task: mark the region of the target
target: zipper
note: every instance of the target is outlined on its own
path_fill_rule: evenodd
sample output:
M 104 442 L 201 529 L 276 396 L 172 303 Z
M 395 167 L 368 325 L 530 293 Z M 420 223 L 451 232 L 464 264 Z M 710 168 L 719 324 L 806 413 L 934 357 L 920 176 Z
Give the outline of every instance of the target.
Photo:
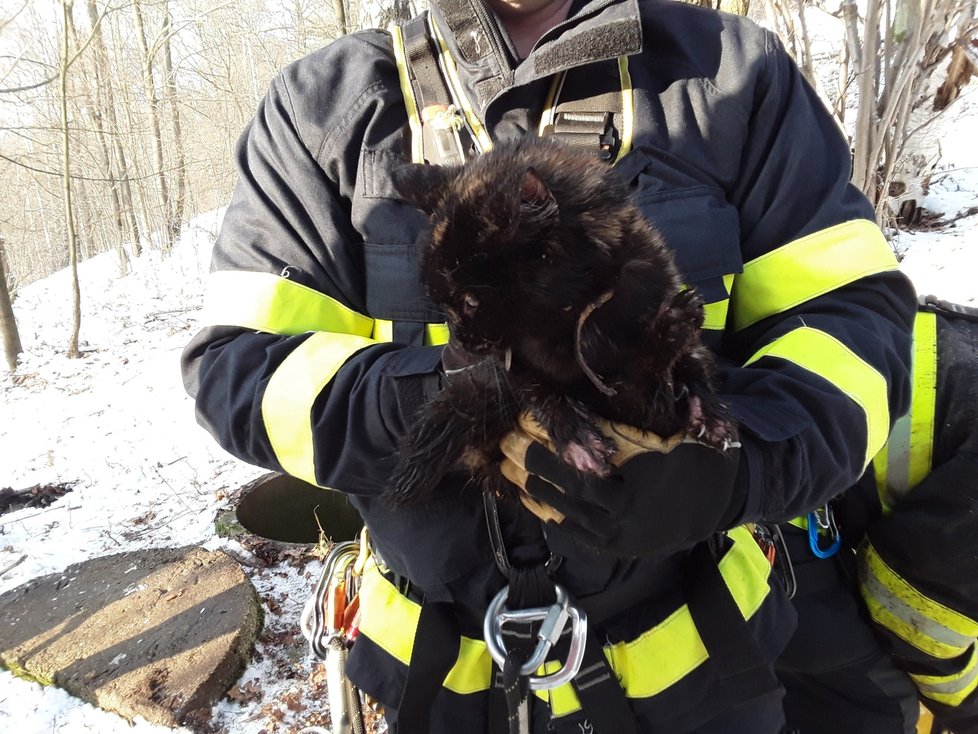
M 488 30 L 489 40 L 492 47 L 492 52 L 499 65 L 508 58 L 508 48 L 499 29 L 494 16 L 486 4 L 486 0 L 474 0 L 471 4 L 476 13 L 483 28 Z

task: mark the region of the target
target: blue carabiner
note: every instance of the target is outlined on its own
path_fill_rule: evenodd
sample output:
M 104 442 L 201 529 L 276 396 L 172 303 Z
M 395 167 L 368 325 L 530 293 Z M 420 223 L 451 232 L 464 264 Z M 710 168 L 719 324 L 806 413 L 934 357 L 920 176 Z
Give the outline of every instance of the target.
M 841 538 L 832 516 L 831 508 L 826 504 L 823 508 L 827 519 L 823 521 L 817 511 L 809 512 L 807 518 L 809 546 L 813 554 L 818 558 L 825 559 L 836 554 L 841 546 Z M 823 527 L 829 530 L 832 541 L 828 547 L 824 549 L 819 545 L 818 527 Z

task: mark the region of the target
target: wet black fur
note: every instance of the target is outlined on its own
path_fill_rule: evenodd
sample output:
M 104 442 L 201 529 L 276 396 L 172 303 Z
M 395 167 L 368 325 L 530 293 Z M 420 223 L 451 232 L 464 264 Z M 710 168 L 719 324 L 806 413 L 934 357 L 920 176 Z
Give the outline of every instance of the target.
M 403 447 L 388 496 L 393 502 L 412 502 L 428 497 L 447 471 L 463 466 L 485 487 L 503 494 L 507 485 L 496 468 L 499 438 L 514 427 L 519 412 L 529 409 L 552 436 L 561 456 L 584 472 L 606 473 L 612 447 L 594 427 L 595 414 L 667 436 L 685 429 L 720 447 L 736 431 L 714 393 L 712 356 L 700 343 L 703 308 L 694 292 L 684 289 L 671 252 L 631 201 L 629 187 L 612 168 L 583 153 L 555 143 L 531 140 L 499 147 L 460 168 L 413 165 L 396 170 L 395 185 L 403 197 L 429 215 L 430 226 L 424 240 L 422 278 L 430 298 L 444 309 L 455 338 L 477 364 L 444 380 L 442 392 L 422 409 Z M 511 349 L 511 370 L 503 369 L 502 354 Z

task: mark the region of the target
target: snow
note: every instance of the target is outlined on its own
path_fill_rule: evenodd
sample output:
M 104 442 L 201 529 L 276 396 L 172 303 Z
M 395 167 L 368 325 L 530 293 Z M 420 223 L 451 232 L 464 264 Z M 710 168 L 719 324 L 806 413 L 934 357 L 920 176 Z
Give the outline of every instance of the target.
M 74 490 L 45 509 L 22 509 L 0 517 L 0 593 L 85 559 L 129 549 L 194 544 L 225 548 L 246 562 L 253 556 L 237 542 L 217 539 L 212 526 L 217 510 L 226 506 L 226 493 L 263 473 L 230 457 L 195 423 L 192 403 L 182 388 L 178 364 L 180 351 L 196 330 L 210 248 L 220 223 L 220 211 L 195 218 L 170 257 L 151 252 L 136 260 L 131 274 L 119 278 L 114 254 L 96 256 L 80 265 L 83 308 L 81 360 L 64 358 L 69 333 L 70 293 L 67 271 L 23 288 L 14 306 L 25 350 L 17 375 L 0 374 L 0 485 L 16 488 L 51 482 L 75 482 Z M 319 566 L 296 559 L 291 563 L 245 566 L 265 603 L 266 629 L 257 654 L 239 682 L 239 701 L 223 700 L 213 711 L 214 725 L 232 734 L 297 729 L 312 722 L 323 701 L 307 695 L 316 674 L 297 639 L 299 612 Z M 943 231 L 900 233 L 894 240 L 904 267 L 922 291 L 978 306 L 978 216 L 972 214 Z M 139 734 L 168 730 L 141 721 L 131 724 L 51 688 L 44 688 L 0 670 L 0 729 L 23 733 L 132 732 Z M 978 100 L 973 93 L 959 102 L 944 139 L 942 169 L 925 205 L 949 218 L 978 204 L 978 151 L 968 141 L 978 127 Z

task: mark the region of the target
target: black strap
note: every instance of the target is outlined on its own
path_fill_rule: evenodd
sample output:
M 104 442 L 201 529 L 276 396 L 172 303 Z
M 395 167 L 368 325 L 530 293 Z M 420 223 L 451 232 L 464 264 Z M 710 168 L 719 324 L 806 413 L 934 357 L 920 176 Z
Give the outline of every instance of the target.
M 432 105 L 449 105 L 452 100 L 450 92 L 445 82 L 435 56 L 427 26 L 427 15 L 423 13 L 410 20 L 402 26 L 406 59 L 408 63 L 408 69 L 419 110 Z
M 464 161 L 467 149 L 471 148 L 471 137 L 460 117 L 458 121 L 461 128 L 457 131 L 432 126 L 426 116 L 428 108 L 446 109 L 455 102 L 438 63 L 431 35 L 428 30 L 427 14 L 423 13 L 408 21 L 402 28 L 408 72 L 418 109 L 422 119 L 422 154 L 426 162 L 441 165 L 461 165 Z
M 616 676 L 609 666 L 600 645 L 593 634 L 588 634 L 584 657 L 580 671 L 572 681 L 572 685 L 577 694 L 584 712 L 592 726 L 593 734 L 637 734 L 638 730 L 632 711 Z
M 978 309 L 961 305 L 940 299 L 933 295 L 921 295 L 919 298 L 919 305 L 922 310 L 928 310 L 953 318 L 958 318 L 973 322 L 978 322 Z
M 707 543 L 701 543 L 690 552 L 689 571 L 686 575 L 685 593 L 688 607 L 699 634 L 716 668 L 721 696 L 725 705 L 733 705 L 779 689 L 779 684 L 769 663 L 762 654 L 752 633 L 721 575 L 717 558 Z
M 430 727 L 430 714 L 433 702 L 441 688 L 445 678 L 458 658 L 461 635 L 457 618 L 450 603 L 435 603 L 427 602 L 422 604 L 407 677 L 397 712 L 396 734 L 428 734 Z

